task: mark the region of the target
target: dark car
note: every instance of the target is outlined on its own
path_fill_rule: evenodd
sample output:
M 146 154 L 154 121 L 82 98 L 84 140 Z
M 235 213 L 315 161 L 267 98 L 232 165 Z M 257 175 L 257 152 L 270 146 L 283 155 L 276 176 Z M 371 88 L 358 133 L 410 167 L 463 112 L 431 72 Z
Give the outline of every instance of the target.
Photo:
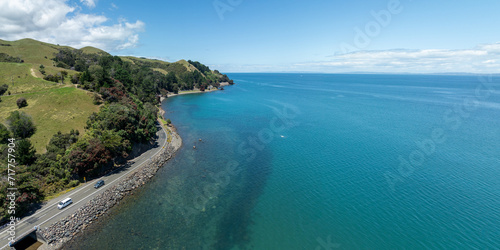
M 104 180 L 100 180 L 94 185 L 94 189 L 95 187 L 96 189 L 104 185 L 105 184 Z

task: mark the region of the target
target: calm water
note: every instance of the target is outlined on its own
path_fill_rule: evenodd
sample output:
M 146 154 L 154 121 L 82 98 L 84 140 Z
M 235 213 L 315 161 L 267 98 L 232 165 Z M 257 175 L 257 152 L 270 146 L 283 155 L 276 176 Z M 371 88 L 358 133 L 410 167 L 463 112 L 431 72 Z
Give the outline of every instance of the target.
M 482 79 L 475 76 L 434 76 L 291 74 L 230 74 L 237 84 L 219 92 L 170 98 L 162 105 L 184 139 L 184 146 L 148 185 L 132 196 L 70 247 L 82 249 L 430 249 L 500 249 L 500 78 Z

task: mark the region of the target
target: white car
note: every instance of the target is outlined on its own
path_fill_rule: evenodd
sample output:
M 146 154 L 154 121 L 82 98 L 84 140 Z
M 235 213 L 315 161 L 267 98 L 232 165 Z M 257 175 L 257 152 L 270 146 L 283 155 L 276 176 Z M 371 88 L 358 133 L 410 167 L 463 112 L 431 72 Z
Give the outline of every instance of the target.
M 57 204 L 58 209 L 62 209 L 71 204 L 72 204 L 72 200 L 71 198 L 67 198 L 59 202 L 58 206 Z

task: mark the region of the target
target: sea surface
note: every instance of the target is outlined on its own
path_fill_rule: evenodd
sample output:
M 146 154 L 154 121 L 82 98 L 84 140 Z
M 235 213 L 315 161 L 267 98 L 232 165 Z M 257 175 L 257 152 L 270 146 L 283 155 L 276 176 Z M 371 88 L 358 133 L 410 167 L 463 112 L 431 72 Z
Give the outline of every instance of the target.
M 237 84 L 217 92 L 179 96 L 168 99 L 161 104 L 183 139 L 183 146 L 172 160 L 168 162 L 144 188 L 126 199 L 107 216 L 67 248 L 78 249 L 389 249 L 500 249 L 500 78 L 486 76 L 296 74 L 229 74 Z

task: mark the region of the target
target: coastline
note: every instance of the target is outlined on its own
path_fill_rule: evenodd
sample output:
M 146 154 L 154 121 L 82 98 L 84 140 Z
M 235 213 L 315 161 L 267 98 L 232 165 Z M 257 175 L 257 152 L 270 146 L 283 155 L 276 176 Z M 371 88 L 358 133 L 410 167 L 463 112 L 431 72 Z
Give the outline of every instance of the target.
M 172 158 L 182 145 L 182 139 L 173 125 L 168 125 L 163 122 L 165 112 L 160 103 L 159 112 L 161 116 L 158 121 L 166 135 L 166 146 L 153 157 L 150 163 L 140 167 L 127 175 L 126 178 L 92 199 L 83 206 L 73 213 L 46 228 L 42 229 L 37 232 L 37 236 L 44 242 L 38 249 L 42 250 L 63 248 L 65 244 L 78 237 L 83 230 L 104 215 L 113 207 L 119 204 L 124 197 L 133 193 L 138 188 L 146 184 L 166 162 Z M 173 97 L 179 95 L 194 94 L 217 91 L 217 87 L 212 89 L 203 91 L 198 90 L 184 91 L 177 94 L 169 93 L 167 97 L 160 97 L 161 104 L 167 98 Z M 220 86 L 227 86 L 227 84 Z
M 102 193 L 93 198 L 75 212 L 62 219 L 46 228 L 37 231 L 37 236 L 42 238 L 44 244 L 38 248 L 42 250 L 51 249 L 62 249 L 66 243 L 79 236 L 82 231 L 108 212 L 113 207 L 119 204 L 124 197 L 133 193 L 133 191 L 146 184 L 166 162 L 172 158 L 182 145 L 182 139 L 176 132 L 175 127 L 166 125 L 158 120 L 166 137 L 167 142 L 161 151 L 160 151 L 151 159 L 150 163 L 140 167 L 127 175 L 124 179 Z M 160 113 L 162 117 L 165 112 L 160 106 Z
M 180 95 L 193 94 L 197 94 L 201 93 L 212 92 L 220 90 L 222 90 L 215 87 L 212 87 L 212 89 L 202 91 L 198 89 L 189 90 L 185 91 L 179 91 L 177 94 L 169 92 L 165 98 L 165 96 L 161 96 L 160 99 L 160 103 L 164 101 L 165 99 L 176 96 Z M 227 82 L 221 82 L 219 87 L 224 87 L 229 86 L 231 85 Z M 163 109 L 162 111 L 164 112 Z
M 195 94 L 210 92 L 213 92 L 218 90 L 220 89 L 214 88 L 210 90 L 208 90 L 202 91 L 197 89 L 193 90 L 185 91 L 179 91 L 177 94 L 173 93 L 168 92 L 167 97 L 162 96 L 161 98 L 160 96 L 160 102 L 162 102 L 166 99 L 172 97 L 180 95 Z

